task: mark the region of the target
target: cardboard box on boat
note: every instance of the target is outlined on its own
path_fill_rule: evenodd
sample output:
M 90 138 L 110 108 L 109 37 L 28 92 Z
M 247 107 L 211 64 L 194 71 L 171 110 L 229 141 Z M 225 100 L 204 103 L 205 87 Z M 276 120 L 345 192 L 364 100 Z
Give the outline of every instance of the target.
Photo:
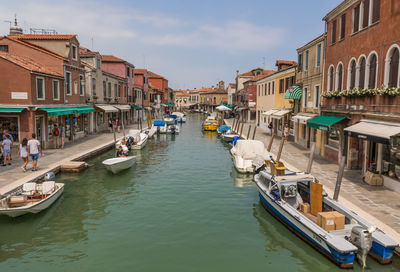
M 309 213 L 310 213 L 310 207 L 309 203 L 301 203 L 300 206 L 300 211 L 306 214 Z
M 345 220 L 345 216 L 336 211 L 331 211 L 329 212 L 322 212 L 318 213 L 317 220 L 317 224 L 325 230 L 328 231 L 336 230 L 340 230 L 344 229 Z

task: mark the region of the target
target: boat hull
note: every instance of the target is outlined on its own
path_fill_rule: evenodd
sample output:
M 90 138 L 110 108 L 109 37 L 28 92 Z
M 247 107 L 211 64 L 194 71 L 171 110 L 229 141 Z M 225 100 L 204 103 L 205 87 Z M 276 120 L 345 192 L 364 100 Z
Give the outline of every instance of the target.
M 106 169 L 110 171 L 115 174 L 116 174 L 133 166 L 133 165 L 136 161 L 136 157 L 132 156 L 130 157 L 126 157 L 114 158 L 103 161 L 103 165 L 105 165 Z
M 315 233 L 308 229 L 289 214 L 260 189 L 258 185 L 257 186 L 259 191 L 260 201 L 264 208 L 280 221 L 290 230 L 298 236 L 320 252 L 327 257 L 333 262 L 342 268 L 352 268 L 355 256 L 355 252 L 340 252 L 336 250 L 330 246 L 320 237 Z
M 231 143 L 229 142 L 233 142 L 232 141 L 235 136 L 240 136 L 236 134 L 222 134 L 222 137 L 223 141 Z
M 136 144 L 131 146 L 131 149 L 138 150 L 142 149 L 146 146 L 148 139 L 149 136 L 145 134 L 141 134 L 140 137 L 141 137 L 141 141 L 140 141 Z
M 2 209 L 0 211 L 0 215 L 6 215 L 12 217 L 16 217 L 24 215 L 29 213 L 33 213 L 35 214 L 40 212 L 46 209 L 52 205 L 61 195 L 63 192 L 64 188 L 64 184 L 62 183 L 55 183 L 58 188 L 53 194 L 42 200 L 32 205 L 14 208 L 10 208 Z

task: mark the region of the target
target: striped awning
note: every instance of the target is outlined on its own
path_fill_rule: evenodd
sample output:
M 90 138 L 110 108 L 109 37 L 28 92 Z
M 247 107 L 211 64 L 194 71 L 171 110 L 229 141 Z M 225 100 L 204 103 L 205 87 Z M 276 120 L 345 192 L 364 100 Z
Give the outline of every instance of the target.
M 297 85 L 293 85 L 293 86 L 286 90 L 284 98 L 287 99 L 293 99 L 300 100 L 302 96 L 302 91 L 301 87 Z

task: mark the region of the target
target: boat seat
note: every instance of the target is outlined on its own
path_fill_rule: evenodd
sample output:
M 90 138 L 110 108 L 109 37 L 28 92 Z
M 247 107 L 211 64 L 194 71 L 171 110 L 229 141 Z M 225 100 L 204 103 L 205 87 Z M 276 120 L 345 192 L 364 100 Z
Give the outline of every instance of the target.
M 45 194 L 49 194 L 53 192 L 55 188 L 55 182 L 53 181 L 47 181 L 42 183 L 42 194 L 47 195 Z
M 38 184 L 31 182 L 27 182 L 29 183 L 24 183 L 22 187 L 22 194 L 24 195 L 28 195 L 26 196 L 30 195 L 34 194 L 34 193 L 36 190 L 36 185 Z

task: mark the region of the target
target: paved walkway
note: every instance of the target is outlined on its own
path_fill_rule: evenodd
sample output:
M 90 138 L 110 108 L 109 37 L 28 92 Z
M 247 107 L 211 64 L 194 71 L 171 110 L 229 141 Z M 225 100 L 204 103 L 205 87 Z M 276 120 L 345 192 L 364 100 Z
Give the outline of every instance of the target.
M 47 171 L 57 171 L 63 163 L 73 160 L 83 159 L 94 154 L 105 150 L 111 147 L 114 143 L 113 133 L 105 132 L 87 136 L 87 137 L 80 139 L 73 143 L 69 143 L 65 145 L 64 149 L 50 149 L 44 150 L 44 156 L 39 156 L 38 167 L 38 171 L 34 172 L 31 171 L 31 159 L 27 167 L 28 171 L 24 173 L 21 167 L 23 164 L 22 160 L 16 156 L 13 157 L 12 164 L 11 166 L 0 167 L 0 195 L 10 191 L 24 183 L 42 178 Z M 117 133 L 117 139 L 123 136 L 122 130 L 120 133 Z M 132 126 L 126 127 L 126 134 L 129 129 L 135 128 Z
M 372 187 L 362 182 L 361 177 L 361 172 L 354 170 L 345 170 L 340 193 L 339 201 L 380 228 L 400 243 L 400 193 L 392 191 L 384 187 Z M 314 158 L 311 172 L 324 186 L 325 191 L 332 197 L 334 191 L 338 169 L 338 165 L 318 156 Z M 286 142 L 284 146 L 281 158 L 287 163 L 302 171 L 306 170 L 310 153 L 310 150 L 301 147 L 291 142 Z M 257 127 L 256 135 L 255 139 L 260 140 L 268 147 L 270 137 L 263 128 Z M 275 137 L 271 152 L 276 154 L 279 148 L 280 141 L 280 137 Z M 248 128 L 249 124 L 244 124 L 243 135 L 247 137 Z M 224 120 L 229 125 L 233 124 L 233 119 Z M 252 137 L 254 124 L 250 124 L 252 127 L 250 137 Z

